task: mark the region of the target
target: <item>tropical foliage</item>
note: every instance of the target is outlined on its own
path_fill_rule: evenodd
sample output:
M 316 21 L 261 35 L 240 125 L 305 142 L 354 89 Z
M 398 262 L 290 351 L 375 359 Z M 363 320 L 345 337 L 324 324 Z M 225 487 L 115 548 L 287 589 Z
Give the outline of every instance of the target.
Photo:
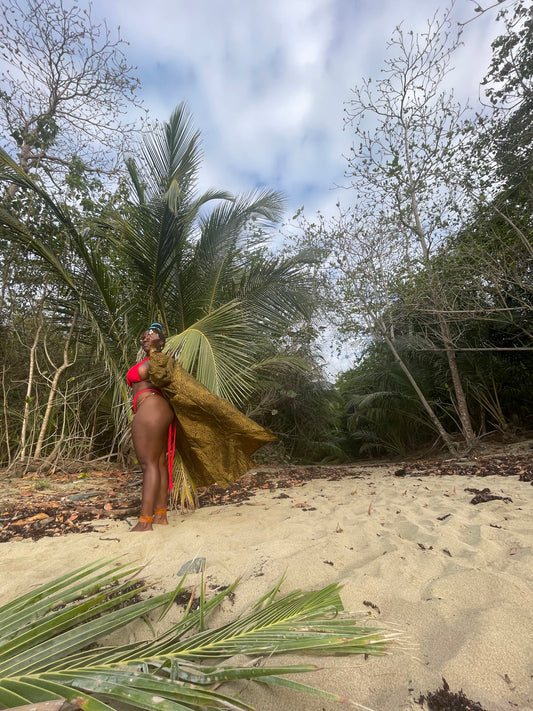
M 337 216 L 300 220 L 301 237 L 295 242 L 321 251 L 324 283 L 321 301 L 330 305 L 330 322 L 353 344 L 355 365 L 336 382 L 344 404 L 342 423 L 347 448 L 352 455 L 387 453 L 400 455 L 437 445 L 447 447 L 453 453 L 460 447 L 472 448 L 479 437 L 495 433 L 502 437 L 518 436 L 533 426 L 531 393 L 533 358 L 532 242 L 531 235 L 532 76 L 531 51 L 533 25 L 527 3 L 517 0 L 502 6 L 498 16 L 506 31 L 493 42 L 493 59 L 483 86 L 489 104 L 474 115 L 458 105 L 445 80 L 460 38 L 449 23 L 449 10 L 429 21 L 426 33 L 416 34 L 400 26 L 393 35 L 380 79 L 362 80 L 356 87 L 346 110 L 355 141 L 348 159 L 348 175 L 353 176 L 353 204 L 346 208 L 339 204 Z
M 147 587 L 135 577 L 140 571 L 124 565 L 98 562 L 75 570 L 37 588 L 0 607 L 0 704 L 3 708 L 63 698 L 88 711 L 106 711 L 123 706 L 147 710 L 194 711 L 201 709 L 254 709 L 233 695 L 227 695 L 218 690 L 220 685 L 241 680 L 253 680 L 270 685 L 318 694 L 326 698 L 340 700 L 337 696 L 285 679 L 283 675 L 313 671 L 314 665 L 272 665 L 271 656 L 288 652 L 325 654 L 384 654 L 387 637 L 359 624 L 343 611 L 338 585 L 334 584 L 315 592 L 296 591 L 277 598 L 280 584 L 257 602 L 250 613 L 215 629 L 206 626 L 210 614 L 234 591 L 236 583 L 219 592 L 210 600 L 206 599 L 203 583 L 193 606 L 194 591 L 190 592 L 189 600 L 181 620 L 153 638 L 121 645 L 105 645 L 105 638 L 114 631 L 158 613 L 159 622 L 185 590 L 186 575 L 174 590 L 154 597 L 146 596 Z M 241 667 L 227 663 L 234 655 L 249 655 L 251 663 Z
M 383 344 L 370 344 L 358 364 L 338 377 L 337 386 L 342 400 L 344 429 L 344 447 L 354 457 L 387 455 L 397 457 L 403 457 L 418 450 L 429 443 L 434 443 L 438 436 L 405 375 Z M 435 404 L 437 399 L 435 364 L 427 362 L 415 362 L 417 354 L 401 348 L 401 355 L 408 363 L 425 395 Z M 446 392 L 440 391 L 439 396 L 446 398 Z
M 201 143 L 185 106 L 180 105 L 167 122 L 146 133 L 144 145 L 124 162 L 126 177 L 116 185 L 94 186 L 83 166 L 68 159 L 69 175 L 59 192 L 42 189 L 50 183 L 37 162 L 23 165 L 7 153 L 0 154 L 0 179 L 5 189 L 0 215 L 0 327 L 8 337 L 2 340 L 0 463 L 40 462 L 47 466 L 69 458 L 84 460 L 117 455 L 131 463 L 128 434 L 128 394 L 122 377 L 136 358 L 139 332 L 153 319 L 162 322 L 170 335 L 166 347 L 198 379 L 276 431 L 283 446 L 276 456 L 310 460 L 389 452 L 403 456 L 418 447 L 445 446 L 452 452 L 484 435 L 515 436 L 532 427 L 533 318 L 531 217 L 532 211 L 532 21 L 525 0 L 506 0 L 497 11 L 502 32 L 493 45 L 493 56 L 482 84 L 486 102 L 476 113 L 458 105 L 448 86 L 455 51 L 468 36 L 457 36 L 448 10 L 433 18 L 422 36 L 397 28 L 379 80 L 362 80 L 355 88 L 345 114 L 355 139 L 346 170 L 353 180 L 349 207 L 339 205 L 338 217 L 309 219 L 301 214 L 301 238 L 274 252 L 269 249 L 285 204 L 280 194 L 263 188 L 238 197 L 223 190 L 200 190 Z M 334 345 L 345 338 L 353 353 L 353 367 L 334 386 L 325 380 L 316 337 L 326 325 Z M 54 135 L 48 135 L 47 151 L 55 149 Z
M 138 334 L 153 320 L 163 323 L 168 333 L 167 350 L 212 391 L 244 407 L 255 389 L 260 367 L 263 378 L 281 365 L 286 367 L 291 359 L 281 359 L 271 343 L 309 313 L 312 303 L 306 272 L 309 256 L 303 253 L 287 259 L 267 253 L 268 232 L 282 214 L 283 200 L 279 194 L 262 189 L 243 196 L 233 196 L 224 191 L 198 192 L 198 173 L 201 161 L 200 138 L 184 105 L 179 106 L 168 121 L 147 135 L 140 161 L 127 160 L 131 190 L 127 197 L 86 214 L 51 197 L 5 153 L 0 153 L 0 178 L 31 198 L 30 219 L 21 214 L 20 203 L 7 200 L 0 212 L 3 239 L 10 245 L 17 244 L 27 250 L 44 284 L 38 290 L 42 328 L 48 338 L 63 338 L 68 347 L 64 357 L 76 382 L 76 399 L 66 403 L 66 371 L 50 408 L 48 433 L 65 428 L 69 437 L 80 436 L 79 423 L 72 415 L 82 407 L 86 421 L 95 423 L 92 437 L 84 440 L 93 450 L 100 437 L 107 448 L 119 446 L 127 425 L 128 397 L 123 380 L 127 365 L 136 359 Z M 34 405 L 35 391 L 26 394 L 26 403 L 35 421 L 43 423 L 44 404 Z M 43 348 L 44 335 L 36 340 L 35 365 Z

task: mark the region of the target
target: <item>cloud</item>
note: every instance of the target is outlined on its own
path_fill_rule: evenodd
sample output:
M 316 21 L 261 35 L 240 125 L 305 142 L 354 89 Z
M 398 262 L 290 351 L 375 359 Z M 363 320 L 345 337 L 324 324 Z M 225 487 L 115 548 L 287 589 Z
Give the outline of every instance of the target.
M 271 0 L 267 3 L 259 0 L 151 0 L 116 0 L 112 3 L 94 0 L 93 17 L 106 16 L 110 27 L 120 25 L 123 36 L 130 42 L 128 58 L 137 65 L 143 87 L 142 94 L 152 117 L 164 120 L 181 100 L 187 103 L 202 134 L 205 154 L 202 187 L 221 187 L 238 192 L 263 184 L 286 192 L 290 211 L 305 204 L 306 210 L 329 209 L 340 196 L 333 187 L 343 181 L 345 162 L 342 156 L 350 149 L 350 131 L 343 131 L 343 106 L 350 96 L 350 90 L 362 76 L 377 75 L 385 57 L 387 41 L 398 22 L 419 31 L 442 4 L 437 0 Z M 465 46 L 457 53 L 455 70 L 450 79 L 459 97 L 477 98 L 477 86 L 490 58 L 490 38 L 496 31 L 493 14 L 470 23 L 465 30 Z M 473 4 L 458 3 L 453 21 L 473 15 Z

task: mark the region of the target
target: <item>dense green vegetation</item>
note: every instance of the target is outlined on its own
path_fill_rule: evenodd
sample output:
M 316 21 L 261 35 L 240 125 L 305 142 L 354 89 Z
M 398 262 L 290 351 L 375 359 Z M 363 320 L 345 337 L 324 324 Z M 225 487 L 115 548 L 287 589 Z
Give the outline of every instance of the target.
M 139 136 L 117 123 L 115 136 L 140 141 L 135 162 L 110 133 L 106 147 L 111 159 L 94 172 L 79 151 L 84 127 L 65 120 L 72 108 L 56 106 L 44 92 L 31 120 L 15 110 L 18 97 L 23 104 L 23 86 L 1 88 L 0 107 L 10 145 L 1 153 L 0 268 L 1 389 L 0 464 L 50 467 L 67 459 L 120 458 L 124 464 L 133 462 L 128 435 L 129 399 L 123 376 L 137 355 L 139 332 L 154 319 L 162 322 L 170 335 L 167 348 L 210 389 L 231 400 L 280 436 L 276 457 L 318 461 L 388 453 L 403 456 L 424 447 L 470 447 L 484 434 L 515 435 L 533 426 L 532 160 L 533 22 L 526 2 L 507 0 L 498 17 L 501 29 L 483 87 L 487 101 L 477 115 L 458 104 L 445 88 L 444 78 L 460 41 L 445 15 L 432 21 L 422 39 L 398 29 L 392 37 L 393 59 L 388 59 L 378 81 L 358 83 L 346 108 L 347 127 L 355 137 L 346 172 L 354 180 L 348 203 L 334 218 L 299 216 L 300 233 L 275 254 L 269 244 L 283 216 L 284 197 L 267 189 L 237 196 L 220 189 L 201 194 L 197 189 L 201 160 L 200 137 L 185 106 L 179 105 L 167 122 Z M 323 376 L 320 352 L 324 322 L 333 340 L 355 341 L 353 366 L 332 385 Z M 105 72 L 104 55 L 114 57 L 108 92 L 92 97 L 106 107 L 117 97 L 135 102 L 135 82 L 120 55 L 103 53 L 98 69 Z M 83 32 L 69 51 L 83 54 Z M 7 47 L 8 30 L 2 25 L 2 47 Z M 41 85 L 53 91 L 52 81 L 43 76 Z M 70 19 L 79 31 L 80 14 Z M 105 48 L 116 47 L 108 33 Z
M 19 310 L 18 287 L 14 282 L 8 303 L 12 336 L 24 345 L 30 340 L 31 390 L 17 389 L 6 364 L 4 379 L 7 402 L 17 402 L 23 416 L 21 427 L 6 427 L 5 448 L 21 458 L 48 456 L 58 446 L 57 431 L 62 433 L 63 457 L 77 449 L 70 439 L 79 439 L 82 447 L 90 447 L 92 456 L 122 449 L 121 436 L 127 428 L 128 396 L 123 379 L 127 364 L 136 361 L 139 334 L 153 319 L 163 323 L 169 335 L 166 348 L 209 389 L 243 406 L 256 393 L 259 377 L 264 389 L 272 378 L 287 368 L 302 368 L 302 363 L 274 346 L 290 326 L 309 316 L 313 295 L 307 284 L 305 253 L 284 259 L 266 252 L 266 231 L 280 214 L 282 201 L 278 194 L 266 190 L 237 197 L 222 191 L 197 194 L 196 177 L 200 161 L 198 138 L 185 108 L 181 105 L 165 124 L 145 138 L 142 164 L 126 163 L 132 190 L 118 205 L 109 204 L 87 214 L 54 199 L 4 152 L 1 156 L 4 178 L 32 197 L 29 218 L 22 216 L 9 197 L 1 214 L 6 240 L 24 246 L 41 281 L 28 301 L 33 323 Z M 14 448 L 9 433 L 20 440 Z

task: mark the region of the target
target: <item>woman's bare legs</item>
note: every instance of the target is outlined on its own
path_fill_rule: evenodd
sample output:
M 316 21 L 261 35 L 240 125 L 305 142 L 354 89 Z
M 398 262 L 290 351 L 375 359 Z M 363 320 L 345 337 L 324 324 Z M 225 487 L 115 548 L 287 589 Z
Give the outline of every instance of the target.
M 168 403 L 161 395 L 147 395 L 138 405 L 137 411 L 133 419 L 132 430 L 133 445 L 140 465 L 143 472 L 143 489 L 141 507 L 141 517 L 152 517 L 156 508 L 167 508 L 168 472 L 166 467 L 165 456 L 168 439 L 168 429 L 174 418 L 174 414 Z M 131 530 L 136 531 L 152 530 L 152 520 L 148 521 L 141 521 Z M 159 515 L 157 523 L 164 523 Z
M 168 525 L 168 522 L 166 513 L 168 502 L 168 493 L 169 475 L 166 455 L 164 451 L 159 460 L 159 489 L 155 501 L 153 524 Z M 158 510 L 162 513 L 157 513 Z

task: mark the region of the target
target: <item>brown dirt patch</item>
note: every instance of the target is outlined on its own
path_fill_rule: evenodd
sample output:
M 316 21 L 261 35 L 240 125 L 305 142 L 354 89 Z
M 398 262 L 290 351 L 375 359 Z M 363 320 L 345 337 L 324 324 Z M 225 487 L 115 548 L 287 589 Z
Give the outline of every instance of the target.
M 36 539 L 46 536 L 58 536 L 95 530 L 93 524 L 101 519 L 112 518 L 119 519 L 136 518 L 139 512 L 142 483 L 140 472 L 106 471 L 93 471 L 78 473 L 29 474 L 21 478 L 2 477 L 2 488 L 0 494 L 0 542 L 27 538 Z M 533 483 L 533 450 L 529 441 L 521 446 L 499 447 L 481 456 L 451 459 L 437 458 L 403 462 L 362 462 L 346 465 L 324 465 L 304 466 L 284 465 L 259 467 L 226 489 L 213 485 L 199 491 L 199 502 L 202 507 L 240 503 L 253 497 L 258 490 L 281 491 L 302 485 L 313 479 L 336 481 L 346 478 L 361 478 L 378 469 L 390 475 L 414 477 L 451 475 L 484 477 L 490 475 L 518 477 L 521 481 Z

